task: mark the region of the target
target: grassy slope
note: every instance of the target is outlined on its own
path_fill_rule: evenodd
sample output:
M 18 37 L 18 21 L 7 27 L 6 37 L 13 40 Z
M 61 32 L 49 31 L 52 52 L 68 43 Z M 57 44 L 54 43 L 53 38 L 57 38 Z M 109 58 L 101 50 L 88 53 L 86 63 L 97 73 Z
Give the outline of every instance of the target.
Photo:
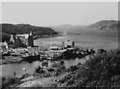
M 100 89 L 104 88 L 102 87 L 107 87 L 107 89 L 110 88 L 108 89 L 114 88 L 119 89 L 116 87 L 120 87 L 120 71 L 119 73 L 120 67 L 120 50 L 111 50 L 113 51 L 109 51 L 106 53 L 98 53 L 97 56 L 95 56 L 93 57 L 84 64 L 80 65 L 76 65 L 78 66 L 68 71 L 69 72 L 67 76 L 66 76 L 61 79 L 55 84 L 53 86 L 61 87 L 65 88 L 66 87 L 96 87 Z M 9 89 L 5 87 L 7 86 L 6 85 L 8 86 L 6 87 L 11 86 L 15 85 L 14 84 L 16 85 L 19 80 L 20 79 L 9 78 L 8 79 L 4 79 L 3 81 L 3 85 L 6 86 L 2 89 Z M 12 89 L 14 89 L 13 87 Z M 53 89 L 52 87 L 51 89 Z
M 71 71 L 71 73 L 59 81 L 58 81 L 57 85 L 63 86 L 66 87 L 110 87 L 108 88 L 113 87 L 120 87 L 120 71 L 119 73 L 120 67 L 120 49 L 119 51 L 117 50 L 113 50 L 115 51 L 110 51 L 105 54 L 98 54 L 93 58 L 92 58 L 84 64 L 80 66 L 79 67 L 77 70 L 73 71 Z

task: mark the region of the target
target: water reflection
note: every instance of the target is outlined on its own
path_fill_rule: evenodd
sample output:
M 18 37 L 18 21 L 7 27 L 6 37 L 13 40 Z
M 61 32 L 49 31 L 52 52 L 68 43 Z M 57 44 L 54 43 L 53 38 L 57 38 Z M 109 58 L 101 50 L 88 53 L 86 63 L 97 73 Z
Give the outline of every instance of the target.
M 7 64 L 0 66 L 0 67 L 2 71 L 1 75 L 4 76 L 8 76 L 9 75 L 13 76 L 16 71 L 16 76 L 20 76 L 27 73 L 29 74 L 33 74 L 35 71 L 35 70 L 38 66 L 42 66 L 42 62 L 38 61 L 36 61 L 32 63 L 27 63 L 13 64 Z M 68 68 L 73 65 L 76 65 L 79 61 L 80 63 L 80 59 L 76 58 L 76 59 L 67 60 L 63 61 L 65 62 L 65 67 Z M 48 64 L 49 66 L 53 64 L 54 62 L 49 61 Z M 26 70 L 26 71 L 22 69 L 25 68 Z

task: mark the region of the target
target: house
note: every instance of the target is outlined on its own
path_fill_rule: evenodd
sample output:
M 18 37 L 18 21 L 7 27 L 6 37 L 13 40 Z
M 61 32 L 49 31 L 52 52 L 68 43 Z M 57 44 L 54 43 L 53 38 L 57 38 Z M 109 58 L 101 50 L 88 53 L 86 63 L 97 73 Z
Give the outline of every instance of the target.
M 7 52 L 8 50 L 8 46 L 7 42 L 1 42 L 0 45 L 0 51 L 3 52 Z
M 20 38 L 21 37 L 11 35 L 10 40 L 10 41 L 6 43 L 8 43 L 8 47 L 11 48 L 16 48 L 23 47 L 27 47 Z
M 32 33 L 28 34 L 20 34 L 14 35 L 16 36 L 11 35 L 10 40 L 11 41 L 7 42 L 8 44 L 9 49 L 10 48 L 14 48 L 25 47 L 23 48 L 29 47 L 33 47 L 34 46 L 34 42 Z
M 75 47 L 75 42 L 70 42 L 68 39 L 67 41 L 62 43 L 63 45 L 63 47 L 68 48 Z
M 31 32 L 28 37 L 28 46 L 29 46 L 33 47 L 34 45 L 33 34 Z
M 20 38 L 21 42 L 28 47 L 31 46 L 29 47 L 33 47 L 34 46 L 33 35 L 32 33 L 28 34 L 17 34 L 16 36 Z

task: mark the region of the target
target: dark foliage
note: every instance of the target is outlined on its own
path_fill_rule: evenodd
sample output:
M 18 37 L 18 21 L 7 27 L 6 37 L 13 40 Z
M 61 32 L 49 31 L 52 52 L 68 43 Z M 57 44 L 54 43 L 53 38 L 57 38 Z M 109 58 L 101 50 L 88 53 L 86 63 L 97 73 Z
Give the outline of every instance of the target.
M 20 84 L 20 79 L 19 79 L 15 77 L 7 76 L 9 77 L 2 77 L 2 89 L 18 89 L 16 88 L 15 87 L 15 86 Z
M 120 50 L 113 50 L 115 51 L 110 51 L 105 53 L 99 54 L 98 52 L 97 56 L 91 57 L 91 59 L 89 60 L 84 64 L 80 66 L 79 67 L 78 69 L 74 71 L 72 70 L 70 74 L 66 76 L 58 82 L 66 87 L 95 87 L 99 88 L 106 87 L 110 89 L 118 87 L 120 87 L 120 71 L 119 73 L 120 67 Z
M 6 39 L 6 41 L 10 38 L 10 34 L 16 35 L 17 34 L 21 34 L 33 32 L 34 38 L 42 37 L 46 36 L 44 37 L 49 36 L 52 34 L 53 35 L 59 34 L 52 29 L 48 27 L 44 27 L 34 26 L 27 24 L 20 24 L 16 25 L 10 24 L 2 24 L 2 36 L 3 36 L 2 40 L 5 41 Z
M 10 34 L 6 33 L 3 32 L 2 35 L 2 41 L 4 42 L 5 41 L 9 41 L 10 38 Z

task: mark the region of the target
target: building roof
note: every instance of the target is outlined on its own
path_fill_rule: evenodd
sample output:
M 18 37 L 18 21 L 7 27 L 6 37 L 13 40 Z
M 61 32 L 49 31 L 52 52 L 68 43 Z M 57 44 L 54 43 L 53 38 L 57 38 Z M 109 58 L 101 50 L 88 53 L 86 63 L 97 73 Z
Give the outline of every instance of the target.
M 59 47 L 57 46 L 51 46 L 50 49 L 57 49 Z

